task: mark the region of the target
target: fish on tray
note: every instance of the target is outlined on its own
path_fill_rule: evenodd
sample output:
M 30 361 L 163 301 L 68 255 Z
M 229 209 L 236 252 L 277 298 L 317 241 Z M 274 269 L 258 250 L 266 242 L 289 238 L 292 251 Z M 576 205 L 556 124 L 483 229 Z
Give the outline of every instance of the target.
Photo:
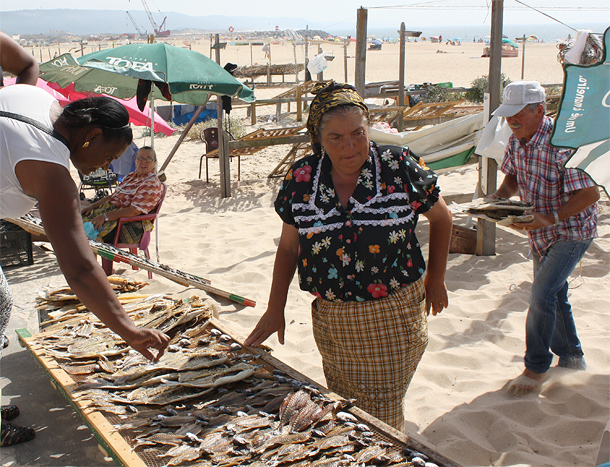
M 505 226 L 515 223 L 526 223 L 534 220 L 534 216 L 526 213 L 533 208 L 532 204 L 516 200 L 499 198 L 497 199 L 488 199 L 480 198 L 468 203 L 459 204 L 453 203 L 450 207 L 451 211 L 455 213 L 464 213 L 474 217 L 480 218 Z

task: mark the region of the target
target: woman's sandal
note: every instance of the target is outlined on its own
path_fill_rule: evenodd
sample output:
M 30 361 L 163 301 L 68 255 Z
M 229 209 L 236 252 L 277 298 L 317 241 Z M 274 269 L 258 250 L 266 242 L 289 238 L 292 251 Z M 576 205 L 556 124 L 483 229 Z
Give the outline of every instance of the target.
M 1 406 L 1 419 L 6 421 L 10 421 L 18 416 L 20 412 L 18 407 L 14 405 L 4 405 L 6 406 Z
M 0 447 L 11 446 L 19 443 L 26 442 L 32 440 L 35 436 L 35 430 L 29 427 L 25 427 L 15 426 L 8 423 L 3 420 L 1 424 Z

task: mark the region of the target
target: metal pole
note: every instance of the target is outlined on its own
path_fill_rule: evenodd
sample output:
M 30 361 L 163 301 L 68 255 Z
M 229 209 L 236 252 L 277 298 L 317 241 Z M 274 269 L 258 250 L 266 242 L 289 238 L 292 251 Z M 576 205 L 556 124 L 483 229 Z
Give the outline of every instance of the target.
M 367 16 L 368 12 L 367 9 L 360 7 L 357 12 L 357 23 L 356 34 L 357 36 L 355 60 L 355 86 L 357 91 L 364 97 L 365 85 L 366 63 L 366 47 L 367 25 Z
M 490 115 L 500 105 L 502 42 L 503 0 L 492 0 L 492 9 L 491 37 L 490 52 L 489 85 L 490 101 L 489 109 Z M 476 254 L 488 256 L 495 255 L 495 249 L 496 227 L 494 223 L 479 219 L 477 222 L 477 237 Z M 493 159 L 485 157 L 481 159 L 480 176 L 480 185 L 484 196 L 495 193 L 497 185 L 497 162 Z
M 398 106 L 400 107 L 404 106 L 405 99 L 405 93 L 404 95 L 405 87 L 405 65 L 406 57 L 405 50 L 406 52 L 405 43 L 405 24 L 406 23 L 402 22 L 400 28 L 399 35 L 400 33 L 400 41 L 399 64 L 399 83 Z M 404 125 L 404 120 L 402 112 L 398 119 L 397 124 L 397 128 L 400 133 L 403 129 Z
M 221 197 L 226 198 L 231 196 L 230 177 L 229 150 L 226 137 L 225 137 L 223 127 L 223 109 L 221 96 L 217 96 L 217 110 L 219 153 L 219 165 L 221 189 Z M 215 34 L 215 42 L 214 46 L 216 50 L 215 58 L 218 65 L 220 65 L 220 45 L 219 34 Z

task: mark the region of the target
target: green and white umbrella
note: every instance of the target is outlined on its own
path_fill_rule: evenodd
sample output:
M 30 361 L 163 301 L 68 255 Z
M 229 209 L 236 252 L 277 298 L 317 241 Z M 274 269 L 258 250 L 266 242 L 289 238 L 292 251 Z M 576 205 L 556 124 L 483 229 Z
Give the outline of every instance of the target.
M 76 91 L 103 94 L 125 99 L 136 96 L 139 81 L 153 82 L 165 89 L 165 94 L 155 95 L 156 98 L 194 105 L 205 105 L 210 94 L 237 97 L 248 102 L 254 101 L 254 92 L 236 79 L 217 63 L 198 52 L 162 43 L 152 44 L 132 44 L 98 51 L 76 58 L 69 54 L 64 54 L 40 65 L 40 77 L 46 81 L 56 83 L 64 88 L 73 82 Z

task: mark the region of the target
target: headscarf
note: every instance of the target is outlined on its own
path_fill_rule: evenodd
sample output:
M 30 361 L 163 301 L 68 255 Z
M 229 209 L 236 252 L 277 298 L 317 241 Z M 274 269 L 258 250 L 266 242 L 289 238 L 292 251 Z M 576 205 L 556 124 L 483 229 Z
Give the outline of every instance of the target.
M 318 132 L 321 120 L 324 114 L 333 108 L 344 105 L 354 105 L 363 109 L 368 120 L 368 109 L 363 99 L 353 86 L 346 84 L 337 83 L 332 80 L 329 84 L 323 83 L 319 83 L 311 92 L 316 95 L 310 105 L 309 114 L 307 122 L 307 129 L 311 139 L 312 148 L 315 154 L 321 154 L 321 145 L 318 139 Z

